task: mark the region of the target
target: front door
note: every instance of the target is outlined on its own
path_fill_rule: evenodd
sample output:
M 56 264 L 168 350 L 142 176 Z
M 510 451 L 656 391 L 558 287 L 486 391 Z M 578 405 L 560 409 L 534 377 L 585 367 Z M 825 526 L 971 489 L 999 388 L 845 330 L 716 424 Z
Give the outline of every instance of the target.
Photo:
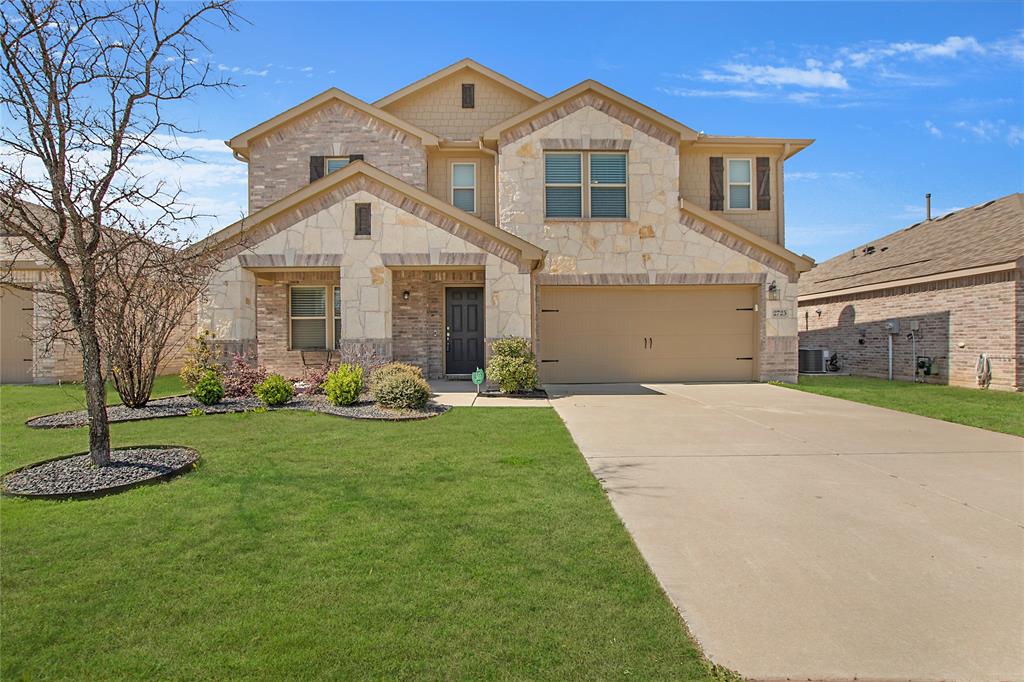
M 484 364 L 484 338 L 483 287 L 451 287 L 446 289 L 446 354 L 445 373 L 450 374 L 468 374 Z

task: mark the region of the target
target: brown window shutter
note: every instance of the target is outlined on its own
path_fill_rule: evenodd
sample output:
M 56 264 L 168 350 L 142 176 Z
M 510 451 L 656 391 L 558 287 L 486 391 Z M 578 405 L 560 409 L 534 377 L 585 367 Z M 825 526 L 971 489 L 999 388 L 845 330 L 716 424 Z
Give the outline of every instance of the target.
M 323 177 L 325 173 L 325 156 L 310 156 L 310 182 L 313 182 Z
M 756 164 L 757 202 L 756 206 L 757 210 L 770 210 L 770 162 L 768 157 L 756 157 Z
M 475 85 L 470 83 L 464 83 L 462 86 L 462 108 L 475 108 Z
M 371 234 L 371 204 L 367 203 L 355 203 L 355 235 L 360 236 L 367 236 Z
M 364 155 L 362 154 L 350 154 L 348 158 L 350 163 L 352 162 L 359 161 L 363 161 L 364 159 Z
M 709 176 L 710 182 L 709 187 L 710 193 L 709 210 L 716 211 L 722 211 L 724 208 L 724 187 L 723 182 L 724 166 L 723 157 L 709 157 Z

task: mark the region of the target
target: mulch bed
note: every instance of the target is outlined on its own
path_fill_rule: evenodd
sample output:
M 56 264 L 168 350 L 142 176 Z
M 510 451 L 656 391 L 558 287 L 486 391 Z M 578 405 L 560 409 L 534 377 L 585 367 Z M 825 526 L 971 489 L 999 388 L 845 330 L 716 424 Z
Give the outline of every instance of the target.
M 143 408 L 130 408 L 120 405 L 107 407 L 108 418 L 111 423 L 183 416 L 188 416 L 197 408 L 208 414 L 240 413 L 260 407 L 261 403 L 255 398 L 227 398 L 220 403 L 210 406 L 203 405 L 190 396 L 177 396 L 152 400 Z M 330 405 L 324 396 L 299 394 L 283 406 L 266 408 L 270 410 L 283 409 L 306 410 L 348 418 L 373 420 L 402 421 L 425 419 L 447 412 L 448 406 L 429 403 L 421 410 L 394 410 L 380 407 L 368 399 L 359 401 L 353 405 L 341 407 Z M 80 410 L 57 413 L 33 418 L 26 421 L 26 425 L 32 428 L 74 428 L 89 425 L 88 411 Z
M 199 459 L 198 452 L 182 446 L 146 445 L 112 449 L 110 466 L 95 467 L 89 455 L 84 453 L 48 460 L 17 469 L 0 478 L 0 486 L 5 495 L 51 499 L 83 499 L 119 492 L 142 485 L 166 480 L 193 470 Z

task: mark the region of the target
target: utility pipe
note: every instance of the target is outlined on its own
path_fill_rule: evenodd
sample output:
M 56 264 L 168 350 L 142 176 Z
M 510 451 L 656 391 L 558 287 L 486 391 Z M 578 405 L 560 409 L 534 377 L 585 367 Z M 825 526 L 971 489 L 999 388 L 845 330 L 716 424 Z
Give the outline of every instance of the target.
M 888 340 L 888 380 L 891 381 L 893 380 L 893 334 L 889 333 L 887 336 Z

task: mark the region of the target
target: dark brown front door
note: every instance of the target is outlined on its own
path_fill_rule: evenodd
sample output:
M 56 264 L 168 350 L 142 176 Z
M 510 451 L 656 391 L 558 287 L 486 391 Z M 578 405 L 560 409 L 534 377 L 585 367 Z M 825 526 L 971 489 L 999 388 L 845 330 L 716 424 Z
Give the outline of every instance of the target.
M 447 374 L 469 374 L 479 367 L 483 368 L 484 358 L 483 348 L 484 337 L 483 288 L 479 287 L 446 288 L 446 361 L 445 370 Z

